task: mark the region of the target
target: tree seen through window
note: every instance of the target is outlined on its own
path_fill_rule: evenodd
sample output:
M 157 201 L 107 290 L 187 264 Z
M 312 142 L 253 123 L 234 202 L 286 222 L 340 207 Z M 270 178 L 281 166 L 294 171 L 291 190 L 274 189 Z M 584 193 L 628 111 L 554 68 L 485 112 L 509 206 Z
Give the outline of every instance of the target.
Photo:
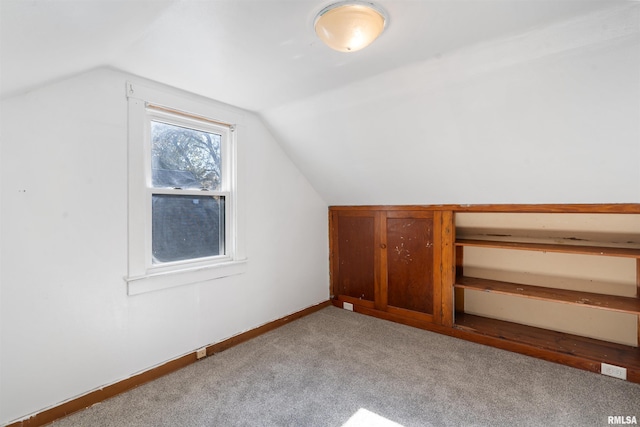
M 219 190 L 221 185 L 221 136 L 216 134 L 159 122 L 151 121 L 151 129 L 153 186 L 158 188 L 169 187 L 191 188 L 196 189 Z

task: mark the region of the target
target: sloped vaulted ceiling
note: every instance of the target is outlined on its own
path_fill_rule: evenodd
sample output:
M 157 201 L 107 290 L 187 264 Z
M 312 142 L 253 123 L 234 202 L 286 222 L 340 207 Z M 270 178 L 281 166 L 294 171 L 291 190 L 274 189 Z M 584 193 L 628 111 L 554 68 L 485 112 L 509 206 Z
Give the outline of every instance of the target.
M 634 88 L 615 86 L 638 70 L 638 59 L 632 53 L 638 46 L 638 3 L 624 0 L 489 0 L 381 0 L 377 2 L 391 17 L 387 30 L 370 48 L 351 54 L 336 53 L 317 41 L 311 26 L 316 13 L 332 1 L 320 0 L 0 0 L 0 90 L 3 97 L 19 94 L 35 86 L 101 66 L 109 66 L 260 113 L 269 128 L 328 203 L 412 203 L 517 201 L 519 188 L 535 183 L 534 171 L 549 163 L 549 131 L 575 142 L 583 136 L 558 125 L 541 133 L 526 116 L 537 115 L 547 122 L 545 99 L 562 81 L 558 73 L 594 69 L 590 75 L 578 74 L 561 102 L 593 103 L 599 94 L 582 90 L 604 79 L 603 92 L 622 95 L 614 101 L 631 106 L 613 121 L 628 134 Z M 528 159 L 511 162 L 505 173 L 527 172 L 526 178 L 482 198 L 469 182 L 493 187 L 502 180 L 492 159 L 520 147 L 525 153 L 530 144 L 537 144 Z M 582 127 L 603 112 L 594 107 L 571 124 Z M 460 165 L 477 178 L 452 179 L 451 171 Z M 553 175 L 537 183 L 547 190 L 558 177 Z M 552 192 L 550 199 L 569 201 L 564 193 Z M 498 124 L 506 119 L 512 123 L 504 128 Z M 582 200 L 588 195 L 576 194 L 573 199 Z M 587 50 L 591 59 L 580 57 Z M 518 135 L 519 127 L 529 133 Z M 627 197 L 621 192 L 614 199 Z
M 633 6 L 600 11 L 512 36 L 475 44 L 431 59 L 406 65 L 262 113 L 267 124 L 329 204 L 602 203 L 640 202 L 640 3 Z
M 331 51 L 316 38 L 312 26 L 314 15 L 332 1 L 319 0 L 2 0 L 0 4 L 1 30 L 1 86 L 2 96 L 104 64 L 250 110 L 263 111 L 352 83 L 401 66 L 429 59 L 469 45 L 519 33 L 568 18 L 626 2 L 618 0 L 559 0 L 555 1 L 523 0 L 382 0 L 377 2 L 389 12 L 390 22 L 383 36 L 369 49 L 350 55 Z

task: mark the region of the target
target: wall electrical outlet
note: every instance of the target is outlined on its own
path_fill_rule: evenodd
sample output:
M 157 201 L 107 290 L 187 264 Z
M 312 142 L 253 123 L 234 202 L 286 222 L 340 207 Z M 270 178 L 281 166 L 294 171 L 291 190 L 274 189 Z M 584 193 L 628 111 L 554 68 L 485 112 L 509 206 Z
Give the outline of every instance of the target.
M 206 357 L 207 353 L 206 351 L 206 347 L 202 347 L 204 348 L 199 349 L 196 351 L 196 355 L 197 359 L 200 359 Z
M 353 311 L 353 303 L 343 302 L 343 308 L 346 310 Z
M 621 379 L 626 380 L 627 378 L 627 369 L 622 367 L 617 366 L 604 363 L 601 363 L 601 374 Z

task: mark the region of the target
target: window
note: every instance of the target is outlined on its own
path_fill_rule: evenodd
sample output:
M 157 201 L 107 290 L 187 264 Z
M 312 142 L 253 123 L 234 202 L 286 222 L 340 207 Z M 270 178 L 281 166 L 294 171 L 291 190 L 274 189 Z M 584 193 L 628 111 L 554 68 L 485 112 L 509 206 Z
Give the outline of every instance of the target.
M 184 117 L 157 112 L 148 107 L 149 127 L 150 175 L 147 179 L 151 196 L 151 264 L 158 265 L 208 258 L 225 257 L 225 219 L 228 215 L 225 201 L 229 199 L 229 180 L 224 173 L 229 170 L 227 151 L 230 128 L 195 120 L 188 120 Z
M 134 294 L 237 274 L 243 271 L 242 243 L 238 238 L 237 189 L 236 126 L 213 115 L 211 109 L 185 99 L 175 99 L 149 89 L 127 84 L 129 103 L 129 255 L 128 294 Z M 168 106 L 170 102 L 179 103 L 178 107 Z

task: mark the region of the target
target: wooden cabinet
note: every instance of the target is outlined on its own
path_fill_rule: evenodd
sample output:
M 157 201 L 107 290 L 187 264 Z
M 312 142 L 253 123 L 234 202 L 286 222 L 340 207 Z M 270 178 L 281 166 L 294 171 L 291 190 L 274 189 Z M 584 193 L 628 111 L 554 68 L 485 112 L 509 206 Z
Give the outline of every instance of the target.
M 444 244 L 450 248 L 453 241 L 450 233 L 452 228 L 451 213 L 433 210 L 397 209 L 380 207 L 366 208 L 351 208 L 333 207 L 330 212 L 330 226 L 332 297 L 337 301 L 347 302 L 362 308 L 367 308 L 397 316 L 440 323 L 442 318 L 441 304 L 442 256 L 443 236 L 447 236 Z
M 351 303 L 355 311 L 595 372 L 601 372 L 602 363 L 626 368 L 628 381 L 640 382 L 640 204 L 612 205 L 494 205 L 386 206 L 330 207 L 331 294 L 335 306 Z M 497 214 L 542 214 L 542 218 L 511 227 L 504 224 L 500 218 L 484 229 L 465 224 L 464 217 Z M 537 274 L 534 265 L 540 258 L 558 256 L 550 274 Z M 627 224 L 619 231 L 598 229 L 599 218 L 616 217 L 615 221 Z M 575 216 L 593 218 L 593 228 L 576 232 L 573 224 Z M 487 253 L 493 264 L 488 270 L 474 265 L 479 253 Z M 621 318 L 623 323 L 603 326 L 598 313 Z M 602 271 L 595 265 L 610 258 L 614 263 Z M 616 276 L 618 267 L 625 269 L 624 287 Z M 514 254 L 524 254 L 514 263 L 510 257 Z M 554 229 L 548 224 L 555 221 L 560 227 Z M 569 271 L 577 272 L 578 279 L 571 277 Z

